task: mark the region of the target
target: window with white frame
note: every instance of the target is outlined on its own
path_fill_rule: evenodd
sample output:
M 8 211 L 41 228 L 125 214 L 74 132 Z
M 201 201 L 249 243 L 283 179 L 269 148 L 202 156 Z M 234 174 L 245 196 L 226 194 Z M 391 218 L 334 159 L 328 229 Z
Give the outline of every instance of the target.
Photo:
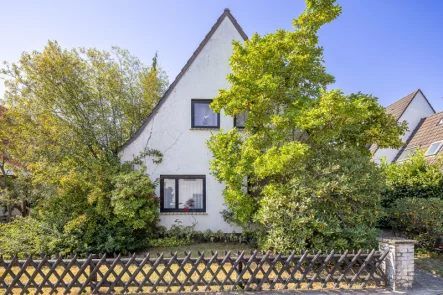
M 191 99 L 191 115 L 192 119 L 191 126 L 193 128 L 220 128 L 220 114 L 213 111 L 209 106 L 212 100 L 204 99 Z
M 443 116 L 439 121 L 437 125 L 439 125 L 443 124 Z
M 431 144 L 429 148 L 427 150 L 425 154 L 425 156 L 429 156 L 436 155 L 440 150 L 443 143 L 443 141 L 438 141 L 440 142 L 435 142 Z
M 161 212 L 206 212 L 206 190 L 205 175 L 162 175 L 160 178 L 160 190 Z
M 402 161 L 406 160 L 416 152 L 417 148 L 416 146 L 414 147 L 409 147 L 404 150 L 397 160 L 398 161 Z

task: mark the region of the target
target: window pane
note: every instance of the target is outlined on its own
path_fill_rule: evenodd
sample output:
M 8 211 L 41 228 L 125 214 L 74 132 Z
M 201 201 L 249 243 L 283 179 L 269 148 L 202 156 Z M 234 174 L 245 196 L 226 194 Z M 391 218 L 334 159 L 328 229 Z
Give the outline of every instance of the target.
M 193 103 L 194 111 L 194 126 L 201 127 L 217 127 L 218 125 L 218 115 L 211 110 L 209 106 L 210 102 L 195 102 Z
M 189 209 L 203 209 L 203 179 L 179 179 L 179 208 L 187 207 Z
M 164 193 L 163 207 L 166 209 L 175 209 L 175 198 L 176 194 L 175 189 L 175 179 L 164 179 L 163 191 Z
M 239 128 L 244 128 L 245 126 L 246 121 L 247 117 L 247 113 L 243 113 L 245 114 L 240 114 L 235 117 L 236 127 Z
M 430 146 L 425 155 L 432 155 L 437 153 L 441 145 L 441 142 L 437 142 L 439 143 L 434 143 Z
M 414 154 L 416 150 L 416 147 L 412 147 L 412 148 L 405 149 L 400 156 L 397 161 L 400 161 L 408 159 L 410 155 Z

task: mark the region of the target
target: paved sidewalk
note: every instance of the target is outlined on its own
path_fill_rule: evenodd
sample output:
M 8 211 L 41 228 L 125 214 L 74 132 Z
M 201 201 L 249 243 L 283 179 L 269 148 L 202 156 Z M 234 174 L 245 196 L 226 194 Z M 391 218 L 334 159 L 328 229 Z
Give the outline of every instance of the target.
M 429 273 L 418 270 L 415 273 L 415 281 L 412 289 L 405 294 L 412 295 L 443 295 L 443 278 L 440 278 Z

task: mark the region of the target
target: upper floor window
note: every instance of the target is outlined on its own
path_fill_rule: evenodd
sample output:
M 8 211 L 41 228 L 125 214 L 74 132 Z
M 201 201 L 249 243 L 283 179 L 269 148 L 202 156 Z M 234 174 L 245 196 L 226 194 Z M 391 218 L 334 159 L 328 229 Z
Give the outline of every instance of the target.
M 247 117 L 247 113 L 243 113 L 243 114 L 236 115 L 234 118 L 234 127 L 241 129 L 245 128 L 246 121 Z
M 438 141 L 440 142 L 435 142 L 431 144 L 429 148 L 427 150 L 425 154 L 425 156 L 429 156 L 437 154 L 441 148 L 443 141 Z
M 212 109 L 209 106 L 212 100 L 204 99 L 191 99 L 191 115 L 192 119 L 191 126 L 193 128 L 220 128 L 220 113 L 214 113 Z
M 402 153 L 397 160 L 397 161 L 401 161 L 406 160 L 412 155 L 416 152 L 417 148 L 418 147 L 407 147 Z
M 160 180 L 160 190 L 161 212 L 205 212 L 206 205 L 206 186 L 205 181 L 206 179 L 204 175 L 161 175 Z

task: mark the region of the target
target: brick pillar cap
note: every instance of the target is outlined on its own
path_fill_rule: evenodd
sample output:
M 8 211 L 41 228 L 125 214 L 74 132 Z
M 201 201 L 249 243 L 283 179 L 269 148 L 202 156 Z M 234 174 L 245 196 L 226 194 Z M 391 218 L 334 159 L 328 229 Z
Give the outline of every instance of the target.
M 378 241 L 383 243 L 392 244 L 390 245 L 408 244 L 412 244 L 414 245 L 418 243 L 418 241 L 414 240 L 401 238 L 397 237 L 391 237 L 387 238 L 377 238 Z

